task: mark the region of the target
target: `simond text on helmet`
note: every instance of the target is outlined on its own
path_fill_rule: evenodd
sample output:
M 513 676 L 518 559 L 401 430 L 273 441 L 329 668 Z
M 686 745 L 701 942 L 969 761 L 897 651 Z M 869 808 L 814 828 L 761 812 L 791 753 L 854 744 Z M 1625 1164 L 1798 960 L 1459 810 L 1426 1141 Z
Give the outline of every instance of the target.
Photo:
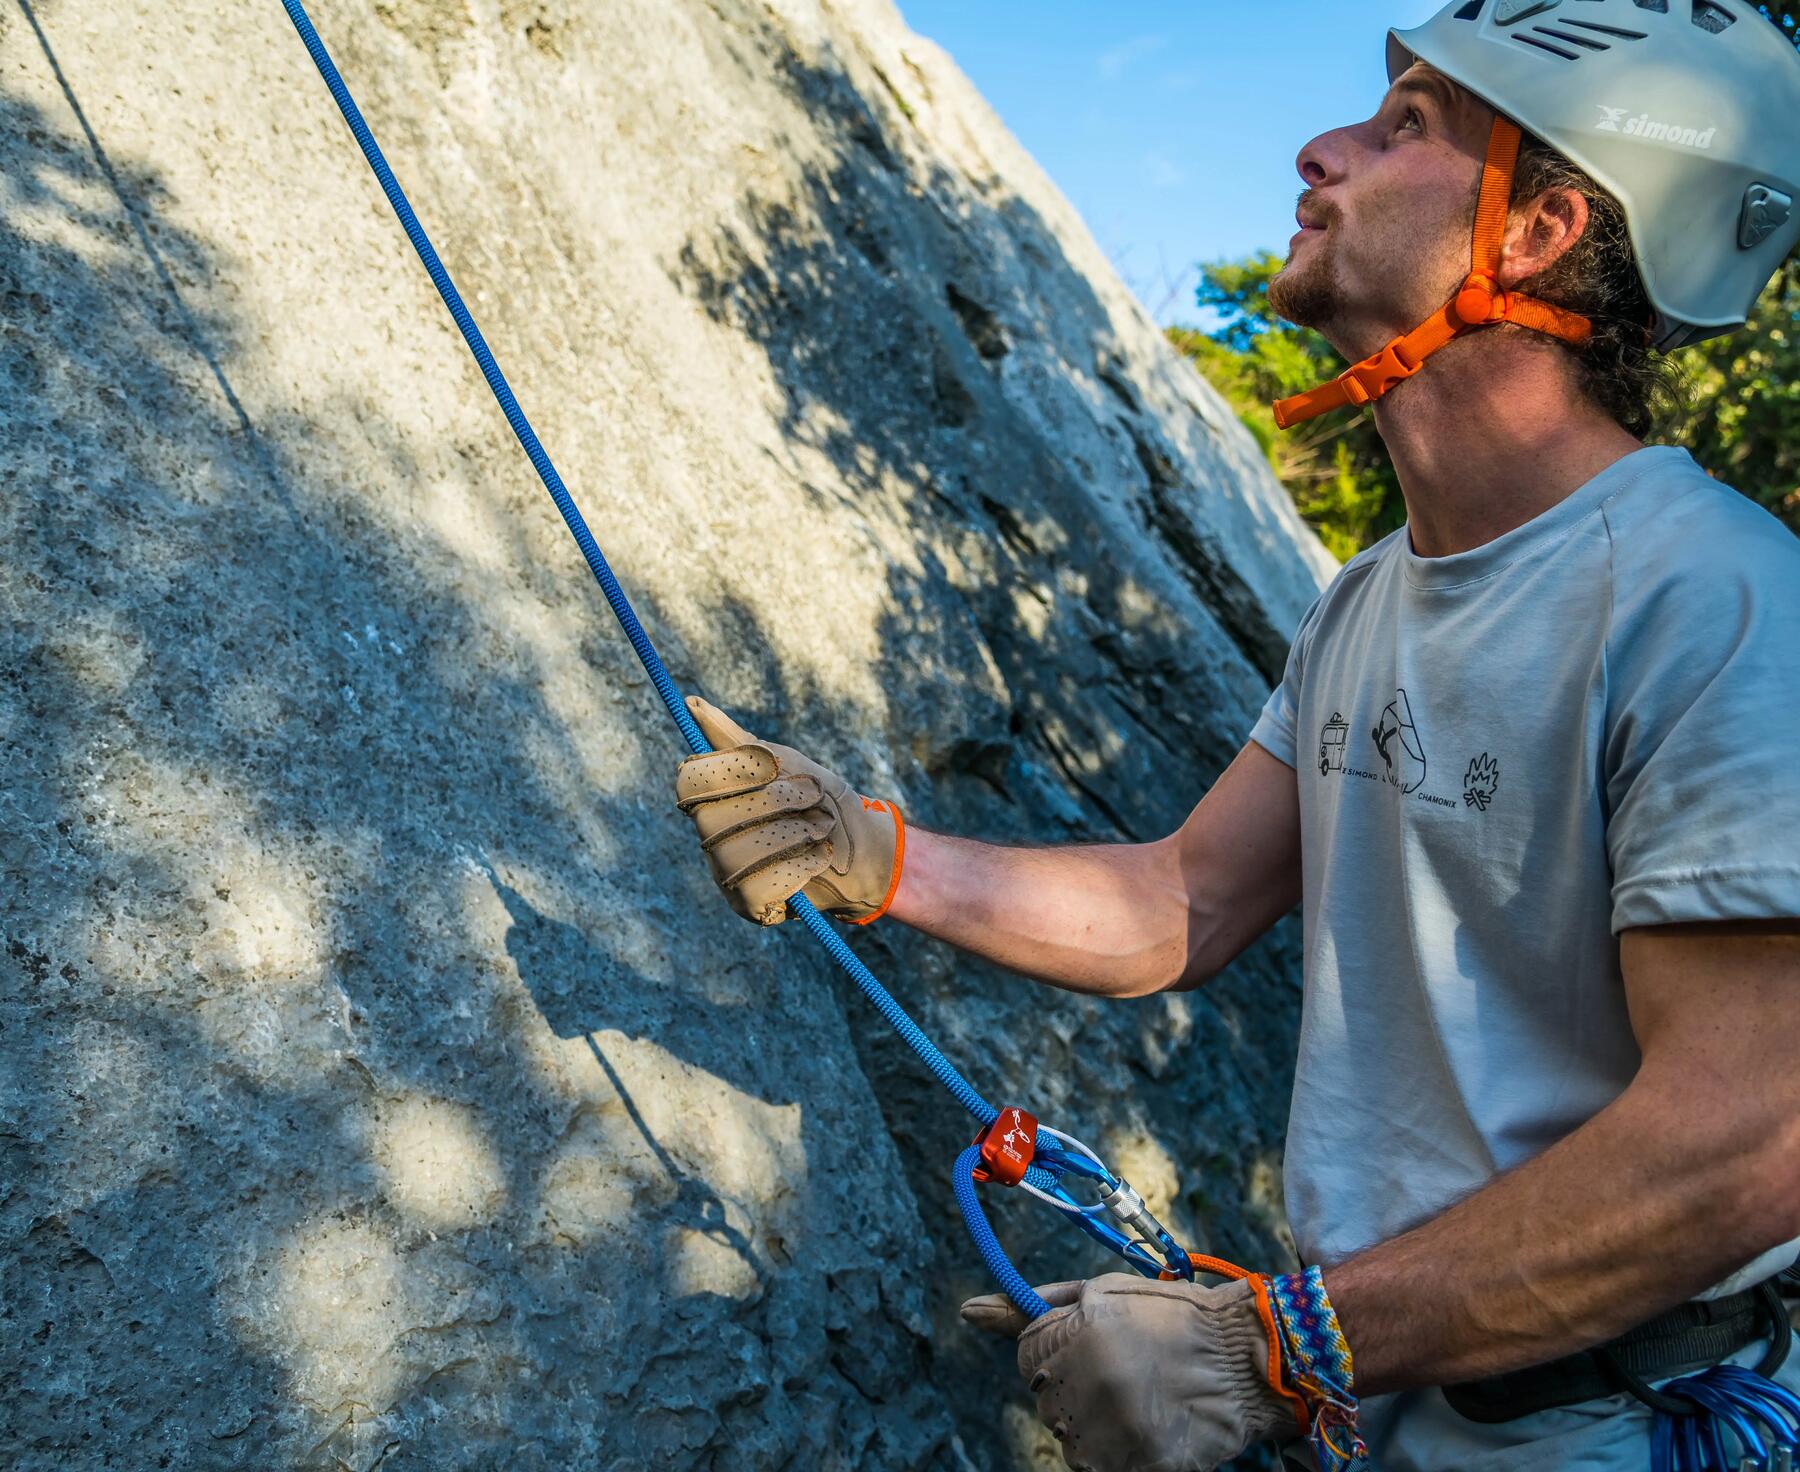
M 1599 105 L 1602 116 L 1594 125 L 1595 130 L 1616 132 L 1658 141 L 1664 141 L 1704 149 L 1712 148 L 1717 126 L 1701 130 L 1652 120 L 1647 113 L 1628 117 L 1628 109 L 1613 108 Z

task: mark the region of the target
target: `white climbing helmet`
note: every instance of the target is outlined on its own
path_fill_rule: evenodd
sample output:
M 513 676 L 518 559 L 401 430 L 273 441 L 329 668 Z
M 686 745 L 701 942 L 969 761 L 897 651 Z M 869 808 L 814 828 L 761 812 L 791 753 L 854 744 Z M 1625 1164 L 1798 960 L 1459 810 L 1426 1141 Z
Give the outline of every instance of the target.
M 1622 205 L 1647 296 L 1656 313 L 1652 342 L 1665 352 L 1729 332 L 1744 323 L 1759 294 L 1800 240 L 1800 49 L 1749 0 L 1454 0 L 1421 26 L 1388 32 L 1387 63 L 1390 81 L 1421 59 L 1579 165 Z

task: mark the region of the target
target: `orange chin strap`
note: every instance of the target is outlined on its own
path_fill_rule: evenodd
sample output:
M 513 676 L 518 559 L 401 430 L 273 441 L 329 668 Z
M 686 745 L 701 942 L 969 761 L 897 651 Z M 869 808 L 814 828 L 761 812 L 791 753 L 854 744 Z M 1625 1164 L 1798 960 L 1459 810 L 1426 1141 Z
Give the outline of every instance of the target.
M 1515 166 L 1521 137 L 1517 124 L 1497 116 L 1490 138 L 1475 218 L 1470 273 L 1452 301 L 1415 329 L 1391 341 L 1379 353 L 1352 366 L 1332 382 L 1273 404 L 1277 427 L 1285 429 L 1337 409 L 1365 406 L 1417 372 L 1427 357 L 1467 331 L 1506 321 L 1551 335 L 1578 347 L 1589 339 L 1593 327 L 1587 318 L 1498 286 L 1497 278 Z

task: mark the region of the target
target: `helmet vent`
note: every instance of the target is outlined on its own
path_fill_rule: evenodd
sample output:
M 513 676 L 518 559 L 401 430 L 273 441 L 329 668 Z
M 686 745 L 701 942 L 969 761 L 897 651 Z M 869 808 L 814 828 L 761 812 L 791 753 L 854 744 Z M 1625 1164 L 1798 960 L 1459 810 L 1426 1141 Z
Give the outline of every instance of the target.
M 1584 30 L 1628 40 L 1642 40 L 1647 38 L 1647 33 L 1640 32 L 1604 24 L 1571 19 L 1559 23 L 1569 27 L 1578 27 Z
M 1580 53 L 1565 48 L 1547 41 L 1535 39 L 1531 36 L 1513 32 L 1512 39 L 1521 43 L 1570 61 L 1580 60 Z
M 1590 50 L 1604 51 L 1610 49 L 1609 43 L 1592 39 L 1549 27 L 1539 26 L 1533 28 L 1538 34 L 1551 37 Z
M 1693 0 L 1692 21 L 1694 25 L 1716 35 L 1735 23 L 1737 17 L 1713 0 Z
M 1456 19 L 1471 21 L 1478 20 L 1486 0 L 1468 0 L 1455 14 Z
M 1668 0 L 1634 0 L 1634 4 L 1640 9 L 1661 13 L 1667 13 L 1669 8 Z

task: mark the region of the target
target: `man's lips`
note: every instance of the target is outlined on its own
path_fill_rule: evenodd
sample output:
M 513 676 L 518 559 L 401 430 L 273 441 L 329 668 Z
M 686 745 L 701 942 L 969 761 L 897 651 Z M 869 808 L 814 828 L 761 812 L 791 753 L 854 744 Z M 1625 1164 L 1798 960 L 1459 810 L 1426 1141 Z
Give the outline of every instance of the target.
M 1322 230 L 1327 228 L 1327 217 L 1322 215 L 1309 217 L 1309 213 L 1303 204 L 1301 208 L 1297 209 L 1295 216 L 1296 223 L 1302 232 Z
M 1300 201 L 1294 205 L 1294 222 L 1302 230 L 1324 230 L 1329 228 L 1337 208 L 1326 200 L 1321 200 L 1317 194 L 1301 194 Z

